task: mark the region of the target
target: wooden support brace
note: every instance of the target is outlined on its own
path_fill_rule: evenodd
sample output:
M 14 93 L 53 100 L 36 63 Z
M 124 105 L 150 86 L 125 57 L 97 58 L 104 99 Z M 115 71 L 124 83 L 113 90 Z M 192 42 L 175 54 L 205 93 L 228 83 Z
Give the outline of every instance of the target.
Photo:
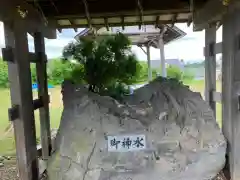
M 37 63 L 41 61 L 42 60 L 38 58 L 41 56 L 44 56 L 45 62 L 46 64 L 47 62 L 47 55 L 45 54 L 40 53 L 42 52 L 36 53 L 30 52 L 29 55 L 29 61 L 32 63 Z
M 6 47 L 8 48 L 2 48 L 3 60 L 6 61 L 12 62 L 15 63 L 15 59 L 16 59 L 14 56 L 14 49 L 10 47 Z M 40 57 L 36 54 L 31 52 L 28 53 L 28 58 L 29 62 L 35 63 L 39 61 L 38 57 Z M 46 55 L 47 54 L 43 55 L 46 56 Z
M 216 47 L 211 47 L 214 49 L 214 53 L 217 54 L 223 53 L 222 52 L 222 42 L 219 42 L 214 45 Z M 206 49 L 204 46 L 203 51 L 204 56 L 208 54 L 206 54 Z
M 220 103 L 222 102 L 222 93 L 218 92 L 212 92 L 213 96 L 212 94 L 213 97 L 213 101 Z
M 39 97 L 39 98 L 34 100 L 33 102 L 34 108 L 34 110 L 36 110 L 44 107 L 44 98 L 40 96 Z M 48 99 L 47 103 L 49 104 L 50 102 L 50 98 L 48 94 Z
M 210 27 L 206 29 L 205 34 L 205 51 L 206 49 L 205 58 L 205 100 L 207 101 L 214 112 L 215 118 L 216 116 L 216 103 L 213 98 L 213 92 L 217 91 L 216 90 L 216 57 L 215 52 L 216 34 L 216 26 L 215 24 Z
M 19 109 L 19 105 L 13 105 L 12 108 L 9 108 L 8 111 L 9 120 L 12 121 L 13 121 L 19 118 L 20 116 Z
M 39 32 L 34 33 L 34 38 L 35 52 L 38 57 L 38 61 L 36 64 L 37 75 L 38 87 L 38 98 L 42 101 L 38 101 L 40 116 L 41 128 L 41 133 L 42 153 L 42 158 L 44 159 L 48 159 L 50 155 L 49 152 L 49 144 L 51 144 L 50 126 L 49 105 L 48 85 L 47 82 L 47 73 L 46 64 L 47 60 L 45 54 L 45 44 L 43 35 Z
M 36 137 L 34 115 L 32 97 L 33 99 L 32 93 L 31 78 L 30 67 L 30 63 L 28 60 L 28 50 L 27 33 L 21 21 L 12 22 L 11 26 L 4 22 L 5 41 L 7 47 L 11 47 L 14 51 L 14 63 L 8 60 L 8 67 L 10 87 L 11 101 L 13 107 L 10 111 L 12 115 L 14 130 L 17 158 L 17 162 L 19 173 L 19 180 L 34 180 L 38 179 L 38 168 L 36 142 Z
M 5 61 L 14 62 L 14 56 L 13 51 L 11 47 L 5 47 L 7 48 L 2 48 L 2 53 L 4 62 Z
M 145 49 L 144 50 L 142 46 L 139 46 L 143 52 L 147 55 L 147 51 Z
M 35 110 L 36 110 L 43 107 L 44 105 L 43 98 L 38 98 L 40 99 L 36 99 L 33 101 L 34 109 Z

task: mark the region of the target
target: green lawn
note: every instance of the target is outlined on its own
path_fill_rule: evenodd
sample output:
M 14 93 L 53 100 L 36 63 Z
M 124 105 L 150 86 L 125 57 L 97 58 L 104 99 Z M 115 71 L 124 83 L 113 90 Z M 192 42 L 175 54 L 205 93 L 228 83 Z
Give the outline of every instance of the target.
M 204 89 L 205 85 L 204 84 L 204 80 L 194 80 L 196 81 L 185 82 L 183 83 L 190 86 L 190 89 L 196 92 L 201 92 L 203 98 L 204 96 Z M 217 122 L 218 122 L 220 127 L 221 127 L 222 121 L 222 107 L 221 103 L 217 103 L 216 112 L 216 116 Z M 216 85 L 217 87 L 217 92 L 222 92 L 221 89 L 221 82 L 219 81 L 218 80 Z
M 1 97 L 0 106 L 0 155 L 7 154 L 11 155 L 15 153 L 15 147 L 13 135 L 13 130 L 8 133 L 6 133 L 7 128 L 8 130 L 9 124 L 8 115 L 7 113 L 10 106 L 10 93 L 8 89 L 0 89 L 0 99 Z M 51 101 L 50 106 L 50 110 L 51 128 L 58 128 L 62 112 L 62 107 L 61 92 L 60 88 L 55 88 L 49 90 Z M 36 134 L 38 138 L 40 134 L 40 129 L 39 112 L 35 110 Z M 37 92 L 35 91 L 34 90 L 33 95 L 36 99 L 37 95 Z
M 13 131 L 10 132 L 6 134 L 6 130 L 9 126 L 8 115 L 7 113 L 10 106 L 10 94 L 8 89 L 0 89 L 0 99 L 1 97 L 0 106 L 0 155 L 7 155 L 14 154 L 15 152 L 15 147 L 13 135 Z M 62 112 L 62 107 L 63 109 L 62 103 L 61 92 L 60 88 L 49 89 L 49 91 L 51 99 L 50 107 L 51 127 L 52 128 L 58 128 Z M 204 89 L 204 80 L 201 80 L 197 81 L 185 82 L 185 84 L 189 85 L 192 90 L 194 91 L 201 92 L 203 97 Z M 37 110 L 35 113 L 36 129 L 36 133 L 38 138 L 40 133 L 40 128 L 39 115 Z M 221 104 L 217 104 L 217 120 L 221 127 Z M 217 90 L 221 92 L 221 85 L 218 81 L 217 86 Z M 33 93 L 35 98 L 37 94 L 35 90 Z

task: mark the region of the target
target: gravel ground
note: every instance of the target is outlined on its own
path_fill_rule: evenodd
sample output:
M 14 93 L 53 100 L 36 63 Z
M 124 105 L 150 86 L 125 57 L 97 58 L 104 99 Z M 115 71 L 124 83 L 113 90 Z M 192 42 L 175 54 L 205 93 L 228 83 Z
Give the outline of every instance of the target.
M 17 175 L 18 174 L 16 164 L 15 162 L 9 162 L 11 163 L 6 163 L 3 168 L 2 166 L 0 169 L 0 179 L 3 180 L 17 180 L 19 179 Z
M 12 162 L 13 163 L 8 163 L 3 167 L 0 168 L 0 180 L 19 180 L 18 175 L 17 177 L 17 172 L 16 163 Z M 217 177 L 212 180 L 227 180 L 224 176 L 222 172 L 220 172 Z

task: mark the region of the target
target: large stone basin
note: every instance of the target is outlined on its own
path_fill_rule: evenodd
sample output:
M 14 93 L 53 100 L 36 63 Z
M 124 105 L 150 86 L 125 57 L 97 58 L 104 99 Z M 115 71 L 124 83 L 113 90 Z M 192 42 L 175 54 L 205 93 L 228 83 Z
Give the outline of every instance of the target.
M 127 96 L 121 103 L 109 97 L 103 96 L 88 92 L 86 88 L 68 83 L 63 84 L 63 97 L 64 107 L 60 127 L 56 137 L 55 150 L 52 157 L 48 162 L 47 169 L 49 180 L 206 180 L 211 179 L 216 176 L 223 167 L 225 163 L 226 142 L 217 124 L 212 111 L 205 101 L 202 99 L 200 94 L 190 91 L 189 88 L 176 81 L 160 78 L 135 91 L 133 95 Z

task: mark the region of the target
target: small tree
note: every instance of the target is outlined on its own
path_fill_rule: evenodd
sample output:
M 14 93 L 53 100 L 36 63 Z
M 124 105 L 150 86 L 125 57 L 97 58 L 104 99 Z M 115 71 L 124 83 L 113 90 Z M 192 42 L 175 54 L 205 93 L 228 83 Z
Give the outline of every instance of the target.
M 113 36 L 109 35 L 103 38 L 85 37 L 80 38 L 78 41 L 70 43 L 64 48 L 63 53 L 63 57 L 67 59 L 71 58 L 78 61 L 83 68 L 77 68 L 73 71 L 74 73 L 73 79 L 79 81 L 75 78 L 82 78 L 89 86 L 89 90 L 93 92 L 100 92 L 113 84 L 117 82 L 120 83 L 130 84 L 136 81 L 136 77 L 138 74 L 138 62 L 135 55 L 131 51 L 131 43 L 127 37 L 120 33 Z
M 173 78 L 179 80 L 179 81 L 182 80 L 183 76 L 183 73 L 179 67 L 175 66 L 169 66 L 167 69 L 167 77 L 169 78 Z

